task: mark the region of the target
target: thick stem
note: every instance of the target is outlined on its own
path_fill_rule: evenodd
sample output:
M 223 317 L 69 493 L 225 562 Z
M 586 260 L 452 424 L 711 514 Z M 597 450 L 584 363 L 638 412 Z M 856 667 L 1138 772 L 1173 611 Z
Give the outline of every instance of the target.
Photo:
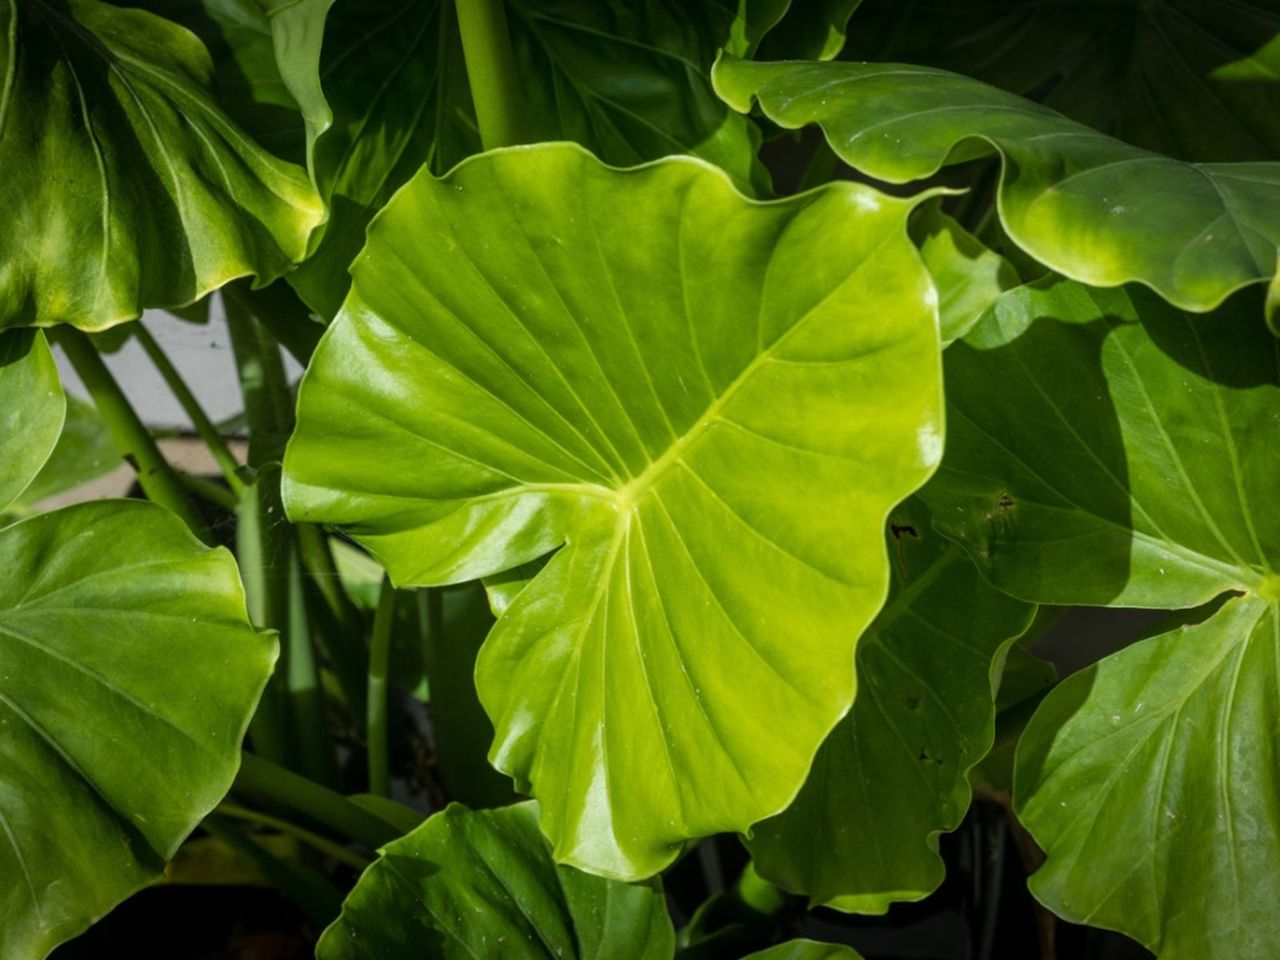
M 457 0 L 456 11 L 462 41 L 465 63 L 483 146 L 486 150 L 523 142 L 522 129 L 521 93 L 507 26 L 503 0 Z
M 238 473 L 240 466 L 216 427 L 167 355 L 142 323 L 137 323 L 136 336 L 144 350 L 193 424 L 196 431 L 206 446 L 233 493 L 238 494 L 244 485 Z
M 224 817 L 232 818 L 267 827 L 289 835 L 295 838 L 334 860 L 361 871 L 370 865 L 371 860 L 354 852 L 342 845 L 287 820 L 232 803 L 224 801 L 217 806 L 215 813 Z
M 341 835 L 375 850 L 399 836 L 396 828 L 338 793 L 254 754 L 243 752 L 241 766 L 235 781 L 235 789 L 275 803 L 301 814 Z
M 294 527 L 301 562 L 319 602 L 315 610 L 317 634 L 346 698 L 353 717 L 362 725 L 365 719 L 368 652 L 364 644 L 364 627 L 360 613 L 345 591 L 334 560 L 328 537 L 318 526 L 302 523 Z
M 378 604 L 374 618 L 368 670 L 367 715 L 367 726 L 369 789 L 372 794 L 383 796 L 389 796 L 389 752 L 387 722 L 387 675 L 389 667 L 391 636 L 396 598 L 396 593 L 388 577 L 384 575 Z
M 134 465 L 141 488 L 150 500 L 171 510 L 199 537 L 207 543 L 213 543 L 213 537 L 172 466 L 165 460 L 154 440 L 87 336 L 82 332 L 70 327 L 62 327 L 56 337 L 90 394 L 99 414 L 107 425 L 114 442 L 124 459 Z
M 324 714 L 324 705 L 303 588 L 303 579 L 296 543 L 288 544 L 288 560 L 286 569 L 288 597 L 284 636 L 288 649 L 285 685 L 292 723 L 301 752 L 301 768 L 311 779 L 332 786 L 338 783 L 337 765 Z M 261 482 L 275 481 L 279 475 L 273 472 L 269 478 L 264 475 Z

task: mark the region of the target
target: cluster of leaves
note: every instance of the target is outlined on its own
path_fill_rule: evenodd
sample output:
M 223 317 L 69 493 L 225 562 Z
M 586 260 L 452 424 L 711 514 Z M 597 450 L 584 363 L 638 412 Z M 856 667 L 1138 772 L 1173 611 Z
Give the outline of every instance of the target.
M 0 721 L 0 958 L 41 957 L 154 880 L 196 827 L 239 852 L 324 924 L 318 956 L 684 956 L 851 957 L 849 948 L 714 929 L 712 907 L 676 932 L 660 877 L 704 836 L 741 834 L 752 861 L 732 894 L 767 918 L 776 887 L 834 910 L 871 915 L 930 894 L 944 878 L 937 837 L 961 823 L 975 787 L 999 800 L 1046 855 L 1030 887 L 1060 917 L 1124 932 L 1166 958 L 1266 959 L 1280 954 L 1280 513 L 1280 82 L 1280 5 L 1273 0 L 1166 0 L 1096 4 L 743 0 L 0 0 L 0 195 L 10 225 L 0 241 Z M 138 318 L 145 308 L 196 306 L 220 289 L 245 397 L 247 462 L 233 454 Z M 173 387 L 225 475 L 218 484 L 170 467 L 100 357 L 126 336 L 136 336 Z M 1171 612 L 1147 637 L 1058 682 L 1026 649 L 1038 635 L 1037 604 L 1136 607 Z M 407 722 L 389 688 L 431 701 L 431 818 L 387 798 Z M 148 499 L 38 508 L 124 456 Z M 783 194 L 762 157 L 783 145 L 809 154 L 798 192 Z M 47 338 L 66 351 L 95 407 L 65 398 Z M 279 346 L 307 366 L 294 406 Z M 343 796 L 367 770 L 368 796 Z

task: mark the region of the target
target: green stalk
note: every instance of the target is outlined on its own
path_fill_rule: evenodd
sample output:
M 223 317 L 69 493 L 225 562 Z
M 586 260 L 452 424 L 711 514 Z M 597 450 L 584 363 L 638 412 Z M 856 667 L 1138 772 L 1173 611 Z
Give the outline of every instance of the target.
M 325 719 L 323 699 L 303 590 L 302 573 L 295 542 L 290 543 L 286 570 L 288 595 L 284 638 L 288 648 L 285 684 L 287 701 L 300 750 L 300 768 L 312 779 L 330 786 L 338 783 L 337 764 Z M 273 473 L 271 480 L 279 476 Z
M 235 781 L 234 789 L 280 805 L 305 816 L 341 835 L 375 850 L 399 836 L 397 829 L 369 811 L 355 804 L 340 794 L 252 753 L 242 753 L 241 766 Z
M 384 575 L 378 605 L 374 616 L 368 673 L 367 710 L 367 727 L 369 791 L 375 795 L 389 796 L 389 776 L 387 710 L 387 675 L 389 667 L 391 634 L 394 617 L 396 593 L 388 577 Z
M 216 427 L 167 355 L 142 323 L 137 323 L 136 335 L 143 348 L 177 400 L 192 422 L 198 434 L 206 446 L 233 493 L 238 494 L 244 485 L 238 473 L 240 466 Z
M 364 628 L 360 613 L 345 591 L 333 557 L 328 538 L 319 527 L 306 523 L 294 525 L 300 561 L 322 605 L 316 631 L 349 706 L 352 716 L 362 725 L 366 714 L 366 677 L 368 665 L 368 652 L 363 642 Z
M 300 865 L 278 858 L 226 820 L 216 815 L 209 815 L 203 822 L 204 829 L 251 862 L 266 879 L 297 904 L 316 924 L 327 925 L 341 913 L 342 894 L 318 872 L 305 869 Z
M 164 458 L 154 440 L 101 358 L 87 335 L 71 327 L 62 327 L 55 336 L 83 382 L 122 456 L 135 467 L 140 486 L 148 498 L 176 514 L 196 536 L 211 544 L 213 538 L 203 518 L 192 502 L 173 468 Z
M 279 538 L 267 535 L 273 523 L 271 504 L 260 481 L 247 486 L 241 495 L 236 532 L 236 553 L 245 590 L 248 612 L 252 623 L 260 629 L 276 629 L 283 621 L 282 610 L 286 610 L 273 570 L 279 569 Z M 283 644 L 278 665 L 268 681 L 250 724 L 250 734 L 254 749 L 266 759 L 283 763 L 288 753 L 284 694 L 280 677 L 287 668 L 288 646 Z
M 182 483 L 189 491 L 207 502 L 220 507 L 230 512 L 235 512 L 239 505 L 239 500 L 236 494 L 214 482 L 178 469 L 176 473 Z
M 521 92 L 508 32 L 503 0 L 457 0 L 456 10 L 465 63 L 483 146 L 487 150 L 523 142 L 521 118 Z
M 313 848 L 331 859 L 352 867 L 358 871 L 362 871 L 369 866 L 372 861 L 331 840 L 284 819 L 244 807 L 234 803 L 224 801 L 216 807 L 215 813 L 223 817 L 232 818 L 267 827 L 289 835 Z

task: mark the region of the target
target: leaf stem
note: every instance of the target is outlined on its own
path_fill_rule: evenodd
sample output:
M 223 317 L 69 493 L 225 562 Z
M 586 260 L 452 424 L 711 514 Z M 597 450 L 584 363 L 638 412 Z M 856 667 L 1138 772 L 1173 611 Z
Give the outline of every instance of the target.
M 345 591 L 335 563 L 328 537 L 319 527 L 301 522 L 294 527 L 301 562 L 322 606 L 317 611 L 317 632 L 353 716 L 363 725 L 366 714 L 366 680 L 368 665 L 368 652 L 364 643 L 364 625 L 360 613 Z
M 240 465 L 215 426 L 172 362 L 150 332 L 139 321 L 136 331 L 137 339 L 166 383 L 170 390 L 190 419 L 197 433 L 203 441 L 234 494 L 238 494 L 244 486 L 239 474 Z
M 396 828 L 371 812 L 355 804 L 342 795 L 255 754 L 245 752 L 235 782 L 235 789 L 281 805 L 306 816 L 339 834 L 375 850 L 399 836 Z
M 177 474 L 161 453 L 153 437 L 141 420 L 86 334 L 72 327 L 63 327 L 56 333 L 56 338 L 84 384 L 122 456 L 134 466 L 140 486 L 148 498 L 176 514 L 195 535 L 207 543 L 214 541 L 205 521 L 189 497 Z
M 289 835 L 310 846 L 332 859 L 361 871 L 368 867 L 372 861 L 340 844 L 282 818 L 277 817 L 230 802 L 224 801 L 217 806 L 215 813 L 222 816 L 241 820 L 270 828 Z
M 382 796 L 389 796 L 389 777 L 387 711 L 387 675 L 389 667 L 391 634 L 394 618 L 396 592 L 385 573 L 374 618 L 368 670 L 367 711 L 367 728 L 369 787 L 371 793 Z
M 465 63 L 483 146 L 487 150 L 523 142 L 521 93 L 508 31 L 503 0 L 457 0 L 456 11 L 462 42 Z

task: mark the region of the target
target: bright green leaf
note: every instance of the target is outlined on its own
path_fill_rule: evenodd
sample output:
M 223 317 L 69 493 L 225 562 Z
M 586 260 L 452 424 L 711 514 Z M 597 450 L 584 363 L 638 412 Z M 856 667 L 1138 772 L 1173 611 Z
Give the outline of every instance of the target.
M 956 71 L 1038 100 L 1072 118 L 1125 141 L 1183 159 L 1202 161 L 1280 160 L 1280 43 L 1265 43 L 1280 35 L 1280 5 L 1273 0 L 1130 0 L 1102 3 L 1029 3 L 1024 0 L 989 0 L 977 9 L 971 0 L 931 0 L 927 3 L 904 3 L 899 0 L 870 0 L 859 10 L 848 53 L 851 59 L 923 64 Z
M 572 144 L 502 150 L 466 162 L 442 181 L 420 173 L 373 223 L 349 300 L 318 349 L 300 391 L 299 426 L 286 454 L 286 500 L 291 517 L 342 525 L 377 556 L 400 584 L 434 584 L 486 577 L 562 548 L 508 607 L 479 655 L 476 683 L 497 731 L 492 761 L 542 801 L 542 821 L 560 860 L 616 877 L 646 877 L 671 862 L 685 839 L 746 827 L 784 808 L 799 788 L 817 747 L 853 699 L 853 644 L 882 603 L 888 579 L 882 524 L 890 508 L 926 480 L 940 451 L 938 334 L 931 285 L 904 230 L 911 203 L 847 182 L 772 204 L 748 201 L 721 172 L 691 159 L 668 160 L 625 172 L 605 167 Z
M 884 913 L 893 901 L 922 899 L 942 881 L 945 867 L 937 854 L 937 835 L 958 826 L 970 802 L 967 772 L 990 748 L 995 714 L 994 699 L 1007 643 L 1028 627 L 1034 608 L 990 588 L 959 546 L 935 535 L 923 504 L 912 499 L 890 513 L 888 542 L 893 576 L 887 603 L 861 640 L 857 652 L 858 696 L 851 711 L 827 738 L 798 797 L 784 813 L 756 826 L 747 842 L 759 874 L 785 888 L 809 895 L 812 902 L 860 913 Z
M 837 944 L 820 942 L 804 939 L 795 939 L 751 954 L 743 960 L 861 960 L 861 955 L 850 947 Z
M 761 4 L 767 14 L 761 39 L 752 51 L 754 57 L 762 60 L 805 59 L 827 60 L 836 56 L 845 45 L 847 24 L 862 0 L 793 0 L 782 4 Z M 770 6 L 782 6 L 786 11 L 779 16 Z M 753 4 L 747 0 L 748 11 Z
M 454 803 L 408 835 L 388 845 L 377 862 L 366 871 L 344 904 L 341 917 L 325 932 L 316 951 L 320 960 L 422 960 L 493 957 L 547 960 L 610 960 L 663 960 L 672 956 L 676 942 L 659 881 L 629 886 L 556 865 L 538 827 L 537 805 L 525 803 L 496 810 L 474 812 Z
M 1280 795 L 1274 744 L 1280 717 L 1280 629 L 1275 611 L 1280 560 L 1280 513 L 1270 508 L 1280 470 L 1280 350 L 1256 316 L 1260 296 L 1237 296 L 1213 315 L 1185 315 L 1144 291 L 1093 291 L 1068 281 L 1052 280 L 1008 293 L 966 339 L 947 350 L 948 446 L 942 469 L 926 492 L 937 524 L 964 543 L 997 586 L 1028 600 L 1188 609 L 1231 591 L 1241 593 L 1200 625 L 1141 642 L 1063 684 L 1041 706 L 1020 747 L 1015 799 L 1049 861 L 1032 882 L 1038 896 L 1068 919 L 1121 929 L 1170 957 L 1265 959 L 1280 954 L 1280 934 L 1269 918 L 1279 892 Z
M 62 431 L 66 406 L 61 384 L 52 354 L 42 332 L 26 330 L 0 331 L 0 512 L 16 500 L 31 483 L 49 458 Z
M 910 230 L 937 290 L 941 334 L 944 345 L 963 336 L 1002 293 L 1019 284 L 1018 273 L 1008 261 L 987 247 L 939 208 L 938 200 L 922 206 L 911 219 Z
M 309 121 L 312 173 L 332 212 L 319 250 L 289 279 L 307 303 L 325 316 L 334 316 L 349 286 L 348 268 L 362 246 L 369 219 L 424 163 L 439 174 L 481 149 L 460 44 L 449 4 L 436 0 L 305 0 L 279 4 L 271 13 L 281 71 Z M 717 100 L 707 75 L 716 52 L 727 37 L 734 14 L 732 0 L 691 0 L 683 4 L 639 5 L 621 0 L 511 0 L 506 13 L 524 100 L 519 107 L 529 140 L 575 140 L 608 162 L 625 166 L 674 153 L 692 153 L 725 167 L 742 184 L 762 181 L 752 126 Z
M 138 317 L 143 307 L 187 305 L 235 277 L 253 275 L 264 281 L 279 275 L 305 253 L 308 236 L 322 216 L 322 207 L 302 170 L 277 160 L 252 142 L 218 107 L 209 93 L 213 69 L 206 50 L 190 32 L 144 11 L 118 8 L 95 0 L 0 0 L 0 73 L 7 76 L 0 134 L 0 206 L 7 218 L 0 245 L 0 326 L 67 323 L 95 331 Z
M 1238 288 L 1270 280 L 1277 272 L 1277 249 L 1280 245 L 1280 163 L 1188 164 L 1114 140 L 1042 106 L 974 80 L 926 67 L 857 63 L 756 63 L 726 58 L 717 65 L 714 76 L 718 92 L 741 111 L 757 100 L 768 118 L 790 129 L 818 122 L 836 154 L 863 173 L 897 184 L 931 176 L 946 164 L 996 151 L 1004 158 L 998 210 L 1007 233 L 1021 248 L 1054 270 L 1094 286 L 1112 287 L 1139 280 L 1185 310 L 1212 309 Z
M 132 892 L 160 878 L 165 861 L 229 787 L 239 762 L 241 738 L 275 656 L 275 640 L 251 630 L 235 565 L 227 551 L 206 549 L 172 515 L 153 505 L 130 501 L 98 501 L 32 517 L 0 532 L 0 780 L 0 956 L 44 956 L 55 944 L 74 936 Z

